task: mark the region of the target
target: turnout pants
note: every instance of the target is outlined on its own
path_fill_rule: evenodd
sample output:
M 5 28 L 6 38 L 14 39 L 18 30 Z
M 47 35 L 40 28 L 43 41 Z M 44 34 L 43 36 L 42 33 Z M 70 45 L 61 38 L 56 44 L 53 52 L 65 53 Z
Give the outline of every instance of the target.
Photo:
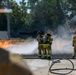
M 50 44 L 43 44 L 43 56 L 45 57 L 48 56 L 46 57 L 51 57 L 51 48 Z
M 38 47 L 38 52 L 39 56 L 42 56 L 43 44 L 39 44 Z

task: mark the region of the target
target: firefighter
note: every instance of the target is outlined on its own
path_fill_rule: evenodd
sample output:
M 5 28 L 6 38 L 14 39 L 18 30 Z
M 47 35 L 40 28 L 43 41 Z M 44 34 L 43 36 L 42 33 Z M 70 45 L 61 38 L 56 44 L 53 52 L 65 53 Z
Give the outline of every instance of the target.
M 43 44 L 43 32 L 39 31 L 38 31 L 37 35 L 38 34 L 37 38 L 38 44 L 38 52 L 40 58 L 42 56 Z
M 76 53 L 76 33 L 73 38 L 73 45 L 74 49 L 73 58 L 75 57 Z
M 45 34 L 44 38 L 44 42 L 43 49 L 44 47 L 43 56 L 46 57 L 50 58 L 51 56 L 51 47 L 53 39 L 52 37 L 51 39 L 51 33 L 49 31 Z

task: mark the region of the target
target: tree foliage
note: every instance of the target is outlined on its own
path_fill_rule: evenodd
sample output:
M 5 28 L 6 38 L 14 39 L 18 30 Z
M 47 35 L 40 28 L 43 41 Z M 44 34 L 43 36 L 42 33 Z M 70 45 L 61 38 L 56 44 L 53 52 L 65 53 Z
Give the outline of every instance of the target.
M 60 0 L 39 0 L 41 1 L 37 0 L 37 2 L 32 3 L 34 4 L 34 8 L 31 8 L 31 12 L 29 12 L 33 15 L 31 16 L 34 17 L 35 22 L 35 26 L 36 24 L 39 29 L 39 26 L 42 30 L 44 28 L 45 30 L 46 26 L 48 29 L 49 27 L 52 28 L 53 26 L 53 28 L 57 26 L 59 24 L 63 23 L 64 19 L 64 13 L 61 7 L 60 2 L 61 4 Z M 30 4 L 30 8 L 32 4 L 31 5 L 32 1 Z M 29 0 L 29 1 L 30 1 L 31 0 Z M 33 9 L 33 10 L 32 11 L 32 9 Z
M 71 19 L 75 14 L 76 16 L 76 0 L 28 0 L 27 4 L 25 1 L 26 0 L 21 0 L 19 4 L 14 0 L 10 0 L 10 7 L 13 11 L 14 12 L 10 14 L 10 18 L 11 22 L 10 24 L 12 34 L 13 32 L 24 31 L 36 31 L 40 29 L 41 30 L 50 29 L 54 29 L 58 27 L 58 26 L 64 24 L 67 19 Z M 2 17 L 3 19 L 0 18 L 0 22 L 1 20 L 0 25 L 0 26 L 2 30 L 5 29 L 6 29 L 6 25 L 7 24 L 3 23 L 5 21 L 6 23 L 6 14 L 0 14 L 0 17 Z M 1 3 L 6 6 L 7 4 L 6 0 L 5 0 Z M 1 25 L 4 25 L 5 26 L 3 29 Z M 28 13 L 27 11 L 29 8 L 30 12 Z

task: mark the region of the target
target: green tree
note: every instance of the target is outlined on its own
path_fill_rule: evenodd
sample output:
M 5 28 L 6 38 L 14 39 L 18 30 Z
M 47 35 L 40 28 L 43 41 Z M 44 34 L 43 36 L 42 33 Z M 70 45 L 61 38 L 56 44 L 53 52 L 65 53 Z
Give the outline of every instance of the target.
M 71 12 L 70 18 L 72 18 L 75 14 L 76 16 L 76 0 L 67 0 L 68 4 L 69 4 L 69 8 L 67 10 Z
M 26 2 L 23 0 L 21 1 L 19 5 L 18 5 L 16 1 L 11 0 L 10 2 L 10 6 L 13 11 L 13 13 L 11 13 L 11 30 L 16 32 L 19 31 L 26 28 L 24 28 L 25 26 L 25 20 L 27 13 L 26 6 Z
M 12 0 L 11 2 L 10 0 L 10 6 L 13 11 L 13 14 L 12 12 L 10 16 L 11 22 L 11 29 L 14 29 L 15 31 L 18 30 L 21 24 L 21 20 L 20 22 L 21 18 L 21 11 L 19 6 L 16 2 Z
M 64 15 L 63 9 L 61 7 L 61 0 L 37 0 L 37 1 L 32 3 L 32 1 L 29 6 L 31 6 L 31 4 L 33 4 L 33 8 L 29 8 L 31 9 L 31 12 L 30 12 L 35 21 L 34 22 L 34 26 L 37 28 L 43 29 L 44 28 L 45 30 L 46 26 L 48 28 L 54 28 L 58 26 L 56 25 L 62 24 L 65 18 Z M 29 0 L 29 1 L 30 1 L 31 0 Z

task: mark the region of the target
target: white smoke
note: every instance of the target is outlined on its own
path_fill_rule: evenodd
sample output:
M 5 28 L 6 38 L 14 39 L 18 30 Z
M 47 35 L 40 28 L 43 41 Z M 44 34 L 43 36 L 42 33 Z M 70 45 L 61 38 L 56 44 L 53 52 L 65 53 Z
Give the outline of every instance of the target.
M 73 48 L 72 44 L 73 36 L 71 33 L 71 31 L 69 25 L 65 24 L 64 26 L 59 26 L 57 30 L 57 33 L 54 35 L 52 35 L 53 40 L 52 47 L 52 54 L 72 54 L 73 52 Z M 31 40 L 33 41 L 26 42 L 19 44 L 13 45 L 7 48 L 7 50 L 13 53 L 20 54 L 27 54 L 25 55 L 30 54 L 38 54 L 38 42 L 35 40 Z
M 54 35 L 53 38 L 52 51 L 53 54 L 72 54 L 73 52 L 73 48 L 72 44 L 73 36 L 71 33 L 71 31 L 69 25 L 65 24 L 66 25 L 60 26 L 58 27 L 57 31 L 57 35 Z
M 8 47 L 7 50 L 12 53 L 19 54 L 27 54 L 25 55 L 30 54 L 35 54 L 39 52 L 37 52 L 38 50 L 37 51 L 38 43 L 36 40 L 33 40 L 31 41 L 18 44 L 15 44 Z

